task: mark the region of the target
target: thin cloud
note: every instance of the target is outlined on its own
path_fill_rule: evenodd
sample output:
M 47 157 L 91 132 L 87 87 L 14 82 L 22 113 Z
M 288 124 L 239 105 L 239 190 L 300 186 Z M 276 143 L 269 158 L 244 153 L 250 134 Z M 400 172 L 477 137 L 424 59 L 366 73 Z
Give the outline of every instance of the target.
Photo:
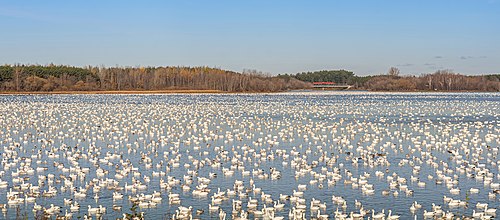
M 438 59 L 444 58 L 441 56 L 436 56 L 433 58 Z
M 28 11 L 20 10 L 19 9 L 2 7 L 1 9 L 0 7 L 0 17 L 6 17 L 20 19 L 27 19 L 34 20 L 45 21 L 50 20 L 46 17 L 43 17 L 38 14 L 33 13 Z
M 0 8 L 0 16 L 16 18 L 23 18 L 30 17 L 33 16 L 29 13 L 22 11 L 10 9 Z
M 464 60 L 469 59 L 473 59 L 477 57 L 472 56 L 461 56 L 460 59 Z

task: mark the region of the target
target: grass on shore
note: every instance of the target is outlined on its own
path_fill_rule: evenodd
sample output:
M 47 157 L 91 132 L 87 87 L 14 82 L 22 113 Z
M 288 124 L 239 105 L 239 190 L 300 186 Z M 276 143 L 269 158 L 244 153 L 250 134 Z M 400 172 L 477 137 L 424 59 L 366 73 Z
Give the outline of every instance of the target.
M 0 92 L 0 94 L 6 95 L 17 94 L 158 94 L 181 93 L 225 93 L 224 91 L 216 90 L 118 90 L 120 91 L 112 90 L 106 90 L 104 91 L 23 91 L 19 92 L 15 91 L 4 91 Z

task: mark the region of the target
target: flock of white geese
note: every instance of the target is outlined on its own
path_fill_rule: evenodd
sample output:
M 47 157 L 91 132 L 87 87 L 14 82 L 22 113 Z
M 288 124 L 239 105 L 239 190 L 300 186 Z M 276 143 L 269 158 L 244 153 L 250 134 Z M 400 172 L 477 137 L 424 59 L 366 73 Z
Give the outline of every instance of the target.
M 500 94 L 410 94 L 350 93 L 312 94 L 197 95 L 96 95 L 0 96 L 0 219 L 48 217 L 59 219 L 152 219 L 156 218 L 167 219 L 496 219 L 500 198 L 499 148 L 500 126 Z

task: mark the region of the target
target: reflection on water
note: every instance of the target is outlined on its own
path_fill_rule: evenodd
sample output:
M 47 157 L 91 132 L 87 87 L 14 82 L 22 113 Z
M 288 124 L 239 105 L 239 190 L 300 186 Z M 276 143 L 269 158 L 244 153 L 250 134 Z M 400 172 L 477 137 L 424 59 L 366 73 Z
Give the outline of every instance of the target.
M 380 93 L 355 92 L 296 92 L 275 94 L 109 95 L 16 95 L 0 96 L 0 141 L 2 166 L 0 170 L 0 204 L 4 204 L 2 218 L 31 217 L 45 213 L 69 217 L 100 216 L 106 219 L 121 218 L 123 213 L 131 213 L 132 204 L 137 204 L 147 219 L 190 216 L 203 219 L 218 218 L 224 211 L 227 219 L 237 216 L 259 217 L 301 215 L 301 210 L 307 218 L 323 215 L 333 216 L 365 214 L 366 219 L 384 211 L 383 217 L 398 215 L 403 219 L 428 216 L 450 216 L 495 215 L 500 203 L 498 154 L 500 123 L 500 95 L 496 93 Z M 410 211 L 415 201 L 423 206 Z M 488 203 L 486 212 L 481 203 Z

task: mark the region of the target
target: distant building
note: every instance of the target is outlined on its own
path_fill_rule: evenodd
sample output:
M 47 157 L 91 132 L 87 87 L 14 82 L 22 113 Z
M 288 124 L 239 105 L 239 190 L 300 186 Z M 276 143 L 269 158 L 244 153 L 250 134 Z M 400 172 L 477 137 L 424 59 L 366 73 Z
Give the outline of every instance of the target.
M 313 82 L 313 85 L 334 85 L 337 83 L 333 82 Z
M 318 89 L 349 89 L 353 86 L 350 85 L 344 84 L 338 84 L 334 82 L 313 82 L 313 88 Z

